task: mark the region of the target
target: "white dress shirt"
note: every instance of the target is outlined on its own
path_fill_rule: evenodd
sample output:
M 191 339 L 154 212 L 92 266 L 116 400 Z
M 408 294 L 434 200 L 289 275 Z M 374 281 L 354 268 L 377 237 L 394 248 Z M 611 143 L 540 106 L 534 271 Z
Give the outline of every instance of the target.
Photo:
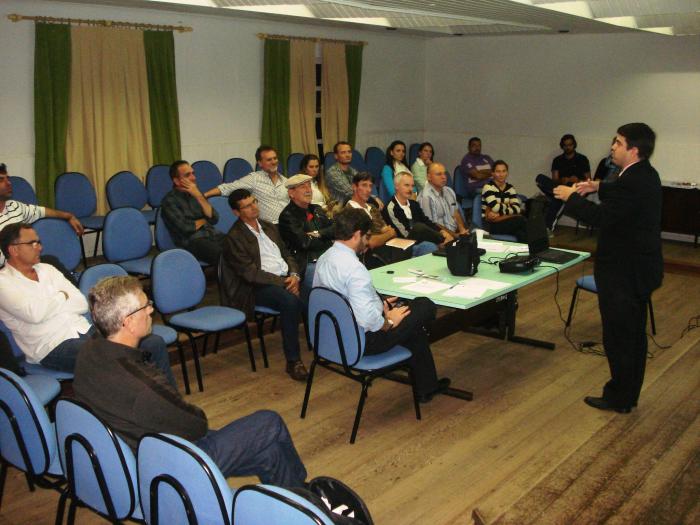
M 257 222 L 258 232 L 254 228 L 247 224 L 246 225 L 256 238 L 258 242 L 261 261 L 261 269 L 266 272 L 279 276 L 286 276 L 288 271 L 288 266 L 281 253 L 276 243 L 266 235 L 258 221 Z
M 257 198 L 260 212 L 260 218 L 265 221 L 275 224 L 279 223 L 279 215 L 289 202 L 288 192 L 285 184 L 287 180 L 283 175 L 277 173 L 277 181 L 273 183 L 268 173 L 262 170 L 248 174 L 235 182 L 219 184 L 218 188 L 223 196 L 229 196 L 234 190 L 242 188 L 247 189 Z
M 317 261 L 313 282 L 313 287 L 322 286 L 333 290 L 344 296 L 349 302 L 359 326 L 367 332 L 374 332 L 379 330 L 384 326 L 383 304 L 374 287 L 368 270 L 360 261 L 354 251 L 344 244 L 337 241 Z
M 27 357 L 29 363 L 38 363 L 57 346 L 64 341 L 88 332 L 92 325 L 83 316 L 88 310 L 87 301 L 81 292 L 55 268 L 48 264 L 39 263 L 34 266 L 38 276 L 38 281 L 31 280 L 7 263 L 0 273 L 0 319 L 11 331 L 18 345 Z

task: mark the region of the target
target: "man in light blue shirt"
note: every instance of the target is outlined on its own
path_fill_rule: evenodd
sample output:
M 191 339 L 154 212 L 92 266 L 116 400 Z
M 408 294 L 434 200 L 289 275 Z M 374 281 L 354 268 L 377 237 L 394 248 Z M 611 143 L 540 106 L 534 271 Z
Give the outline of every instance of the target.
M 371 220 L 363 210 L 347 207 L 334 217 L 336 229 L 336 242 L 318 259 L 313 285 L 329 288 L 343 295 L 349 302 L 359 327 L 365 330 L 365 355 L 374 355 L 382 353 L 397 345 L 402 345 L 412 352 L 410 363 L 416 380 L 417 392 L 420 402 L 428 402 L 437 394 L 446 390 L 451 382 L 448 378 L 438 379 L 425 328 L 435 317 L 437 307 L 427 298 L 422 297 L 411 301 L 410 305 L 396 306 L 396 297 L 382 301 L 373 286 L 369 272 L 358 258 L 368 245 Z

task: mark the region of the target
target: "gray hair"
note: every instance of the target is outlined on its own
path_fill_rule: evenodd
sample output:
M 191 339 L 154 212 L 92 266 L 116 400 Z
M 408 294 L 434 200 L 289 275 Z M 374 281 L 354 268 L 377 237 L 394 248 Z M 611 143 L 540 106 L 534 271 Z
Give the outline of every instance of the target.
M 102 279 L 89 291 L 88 300 L 91 314 L 95 325 L 104 337 L 109 337 L 119 332 L 126 317 L 140 306 L 139 297 L 142 287 L 138 279 L 133 276 L 115 276 Z
M 401 181 L 401 180 L 404 176 L 408 176 L 413 177 L 413 173 L 405 171 L 402 171 L 397 173 L 394 176 L 394 184 L 395 188 Z

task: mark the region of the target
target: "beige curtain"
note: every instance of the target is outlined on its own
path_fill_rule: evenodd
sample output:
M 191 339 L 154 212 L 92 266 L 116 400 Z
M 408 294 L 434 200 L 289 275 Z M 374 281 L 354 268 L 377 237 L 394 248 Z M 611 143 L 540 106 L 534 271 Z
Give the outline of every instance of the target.
M 318 152 L 315 125 L 316 111 L 315 92 L 316 88 L 315 71 L 315 42 L 306 40 L 290 40 L 290 105 L 289 112 L 291 147 L 292 152 L 309 153 L 314 153 Z
M 135 30 L 89 27 L 73 27 L 71 33 L 72 65 L 70 103 L 66 158 L 67 171 L 80 171 L 90 178 L 97 192 L 98 213 L 103 214 L 108 210 L 105 194 L 106 181 L 115 173 L 124 170 L 130 170 L 142 178 L 152 163 L 151 130 L 147 73 L 142 32 Z
M 332 151 L 334 144 L 341 140 L 347 140 L 348 132 L 349 98 L 345 52 L 345 44 L 328 42 L 322 42 L 322 49 L 322 128 L 324 151 Z

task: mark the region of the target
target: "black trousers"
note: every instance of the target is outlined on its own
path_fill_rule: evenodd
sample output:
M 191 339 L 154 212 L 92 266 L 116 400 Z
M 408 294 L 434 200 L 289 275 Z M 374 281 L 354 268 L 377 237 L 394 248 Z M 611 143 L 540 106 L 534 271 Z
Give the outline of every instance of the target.
M 629 276 L 609 275 L 597 269 L 595 275 L 603 332 L 603 342 L 610 370 L 611 378 L 603 388 L 603 398 L 615 407 L 625 408 L 637 405 L 644 378 L 647 355 L 647 343 L 646 326 L 649 295 L 636 292 Z
M 486 227 L 491 234 L 503 234 L 514 235 L 519 243 L 527 243 L 528 239 L 527 232 L 527 219 L 521 215 L 517 215 L 512 218 L 498 222 L 486 222 Z
M 219 259 L 223 249 L 223 241 L 225 237 L 223 234 L 216 236 L 210 236 L 192 239 L 187 243 L 187 250 L 195 256 L 198 260 L 206 262 L 215 267 L 219 264 Z
M 421 297 L 409 302 L 411 313 L 396 327 L 388 331 L 366 332 L 365 355 L 375 355 L 387 351 L 398 344 L 410 350 L 412 355 L 410 362 L 416 380 L 418 396 L 435 391 L 438 387 L 436 370 L 425 327 L 435 319 L 436 313 L 436 306 L 429 298 Z

